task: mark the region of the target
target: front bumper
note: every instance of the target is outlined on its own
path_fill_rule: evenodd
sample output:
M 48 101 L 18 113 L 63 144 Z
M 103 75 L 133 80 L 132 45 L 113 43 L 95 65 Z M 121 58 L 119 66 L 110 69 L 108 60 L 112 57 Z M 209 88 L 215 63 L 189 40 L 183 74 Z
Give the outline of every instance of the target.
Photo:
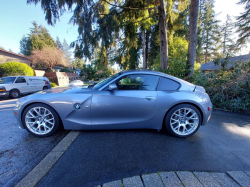
M 24 105 L 26 102 L 29 96 L 25 96 L 27 97 L 23 97 L 18 100 L 17 100 L 16 104 L 13 108 L 13 113 L 18 122 L 20 128 L 24 129 L 25 128 L 22 123 L 21 116 L 23 109 L 26 105 Z
M 9 97 L 9 92 L 7 91 L 3 92 L 0 92 L 0 96 L 3 97 Z

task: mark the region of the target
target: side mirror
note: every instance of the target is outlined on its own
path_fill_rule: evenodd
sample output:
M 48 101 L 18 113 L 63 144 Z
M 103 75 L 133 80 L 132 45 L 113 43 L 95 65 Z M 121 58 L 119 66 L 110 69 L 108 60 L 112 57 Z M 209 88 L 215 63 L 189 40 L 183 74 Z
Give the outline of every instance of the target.
M 114 83 L 113 83 L 109 85 L 109 89 L 110 91 L 115 90 L 117 89 L 117 85 Z

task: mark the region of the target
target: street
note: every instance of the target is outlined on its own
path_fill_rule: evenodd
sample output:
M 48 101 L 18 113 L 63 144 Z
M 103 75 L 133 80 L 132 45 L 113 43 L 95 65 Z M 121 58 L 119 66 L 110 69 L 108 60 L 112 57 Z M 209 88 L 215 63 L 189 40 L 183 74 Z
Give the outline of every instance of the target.
M 242 171 L 250 171 L 250 116 L 246 114 L 241 114 L 226 112 L 214 111 L 212 117 L 207 125 L 200 128 L 198 132 L 190 138 L 183 139 L 172 137 L 164 131 L 158 132 L 154 130 L 121 130 L 99 131 L 81 131 L 79 136 L 75 140 L 54 166 L 36 186 L 92 186 L 129 177 L 162 171 L 207 171 L 211 172 Z M 19 128 L 11 109 L 17 100 L 0 100 L 0 125 L 1 129 L 0 136 L 0 186 L 12 186 L 16 184 L 44 158 L 60 141 L 69 132 L 65 131 L 59 131 L 53 136 L 46 138 L 37 138 L 31 135 L 25 130 Z
M 104 131 L 82 131 L 70 147 L 49 172 L 40 182 L 37 186 L 43 187 L 48 186 L 93 186 L 102 184 L 108 182 L 147 173 L 152 173 L 162 171 L 207 171 L 212 172 L 241 171 L 250 171 L 250 116 L 245 114 L 239 114 L 226 112 L 214 111 L 210 122 L 199 130 L 195 135 L 189 138 L 183 139 L 173 137 L 167 134 L 163 131 L 159 132 L 152 130 L 126 130 Z
M 0 102 L 0 129 L 1 127 L 0 136 L 0 186 L 6 185 L 7 186 L 12 186 L 20 180 L 34 167 L 54 148 L 67 133 L 66 131 L 59 131 L 54 135 L 48 138 L 38 138 L 31 135 L 25 130 L 19 128 L 16 120 L 13 114 L 11 108 L 15 105 L 16 99 L 11 100 L 7 99 L 1 99 Z

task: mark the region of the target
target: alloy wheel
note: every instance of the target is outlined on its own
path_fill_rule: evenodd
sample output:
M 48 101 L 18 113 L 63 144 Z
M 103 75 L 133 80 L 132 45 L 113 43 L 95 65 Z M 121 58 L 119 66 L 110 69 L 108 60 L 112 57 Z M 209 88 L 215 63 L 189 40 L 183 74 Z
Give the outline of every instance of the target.
M 43 135 L 48 133 L 52 130 L 55 125 L 55 120 L 53 114 L 47 108 L 41 107 L 33 107 L 26 113 L 25 118 L 25 122 L 28 129 L 35 134 L 39 135 Z
M 191 134 L 198 128 L 199 122 L 199 117 L 198 115 L 193 109 L 189 108 L 179 108 L 179 109 L 175 111 L 172 115 L 170 119 L 170 126 L 173 131 L 177 134 L 181 136 L 186 136 Z

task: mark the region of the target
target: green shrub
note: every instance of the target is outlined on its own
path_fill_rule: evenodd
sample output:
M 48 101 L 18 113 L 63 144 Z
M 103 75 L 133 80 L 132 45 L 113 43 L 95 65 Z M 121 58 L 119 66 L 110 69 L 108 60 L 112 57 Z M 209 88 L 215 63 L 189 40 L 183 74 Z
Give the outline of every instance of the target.
M 179 37 L 175 37 L 177 38 L 174 38 L 173 42 L 169 44 L 169 53 L 168 69 L 164 70 L 163 72 L 167 74 L 173 75 L 173 76 L 181 78 L 185 78 L 186 74 L 188 73 L 188 69 L 186 64 L 187 60 L 188 46 L 188 41 L 183 38 Z M 149 68 L 156 71 L 162 71 L 160 61 L 160 54 L 158 54 L 157 58 L 153 61 L 153 65 Z
M 65 67 L 61 69 L 60 72 L 74 73 L 74 71 L 69 69 L 70 68 Z
M 213 104 L 215 108 L 217 108 L 229 111 L 242 112 L 250 113 L 250 62 L 236 62 L 235 67 L 225 70 L 220 70 L 216 72 L 212 72 L 205 74 L 200 72 L 195 74 L 193 78 L 194 84 L 199 85 L 204 87 L 209 95 Z
M 50 84 L 52 88 L 57 86 L 57 84 L 53 82 L 50 82 Z
M 33 76 L 34 72 L 32 68 L 28 65 L 24 63 L 18 62 L 6 62 L 2 64 L 0 64 L 0 77 L 9 76 L 16 76 L 20 75 L 25 76 Z

